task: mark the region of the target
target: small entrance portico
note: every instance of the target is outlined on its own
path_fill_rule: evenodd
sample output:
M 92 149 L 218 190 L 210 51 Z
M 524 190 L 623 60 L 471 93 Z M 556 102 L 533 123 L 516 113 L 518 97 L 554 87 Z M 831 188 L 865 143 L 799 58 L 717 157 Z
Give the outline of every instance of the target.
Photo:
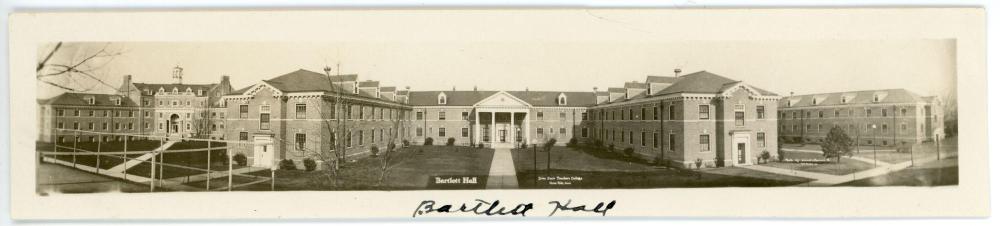
M 530 123 L 529 110 L 531 105 L 521 100 L 506 92 L 500 91 L 491 96 L 484 99 L 472 106 L 475 113 L 475 123 L 473 129 L 474 138 L 475 142 L 480 143 L 490 147 L 512 148 L 522 143 L 526 143 L 530 141 Z

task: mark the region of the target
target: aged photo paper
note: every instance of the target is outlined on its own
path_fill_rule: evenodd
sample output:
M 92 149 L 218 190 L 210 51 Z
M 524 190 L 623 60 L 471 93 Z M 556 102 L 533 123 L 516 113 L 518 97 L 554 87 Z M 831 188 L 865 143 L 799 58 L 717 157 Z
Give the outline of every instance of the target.
M 986 126 L 984 11 L 976 8 L 875 9 L 751 9 L 681 10 L 659 9 L 506 9 L 118 12 L 24 12 L 11 14 L 10 47 L 12 121 L 11 182 L 12 216 L 16 219 L 341 219 L 600 217 L 743 217 L 776 218 L 831 217 L 979 217 L 988 215 Z

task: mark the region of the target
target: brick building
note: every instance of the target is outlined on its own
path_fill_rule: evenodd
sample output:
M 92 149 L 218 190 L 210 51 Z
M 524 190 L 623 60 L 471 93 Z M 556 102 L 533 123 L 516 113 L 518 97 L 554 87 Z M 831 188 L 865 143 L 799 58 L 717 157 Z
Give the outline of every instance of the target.
M 39 100 L 39 135 L 38 140 L 44 142 L 73 142 L 78 135 L 80 142 L 109 141 L 121 141 L 128 138 L 120 135 L 100 134 L 103 133 L 138 134 L 148 134 L 151 129 L 141 126 L 152 122 L 151 119 L 141 117 L 142 112 L 149 111 L 139 107 L 135 102 L 125 96 L 110 94 L 64 93 L 55 97 L 44 100 Z M 58 129 L 92 131 L 97 133 L 80 133 L 73 131 L 66 131 Z
M 397 144 L 407 139 L 411 106 L 405 105 L 407 92 L 397 90 L 393 87 L 380 87 L 377 81 L 358 81 L 357 75 L 338 75 L 330 76 L 306 70 L 297 70 L 230 93 L 223 100 L 227 117 L 225 136 L 231 140 L 240 140 L 254 143 L 252 149 L 240 150 L 248 156 L 252 166 L 270 167 L 278 160 L 293 159 L 300 167 L 303 159 L 322 160 L 317 157 L 324 152 L 336 150 L 345 150 L 348 157 L 364 156 L 373 145 L 383 151 L 391 140 Z
M 779 122 L 781 137 L 786 143 L 821 143 L 831 128 L 838 126 L 854 139 L 859 140 L 861 145 L 891 146 L 912 144 L 932 140 L 937 136 L 944 137 L 942 105 L 936 96 L 923 96 L 904 89 L 887 89 L 801 95 L 795 95 L 782 98 L 779 110 Z
M 413 127 L 415 131 L 413 137 L 419 141 L 432 137 L 435 144 L 446 144 L 449 138 L 455 138 L 455 145 L 475 145 L 482 144 L 487 147 L 514 147 L 520 144 L 536 144 L 543 143 L 551 138 L 556 139 L 558 143 L 565 143 L 577 134 L 586 107 L 594 103 L 594 95 L 588 92 L 530 91 L 480 91 L 476 89 L 470 91 L 411 91 L 409 104 L 414 110 Z
M 164 84 L 133 82 L 131 75 L 124 75 L 123 82 L 117 94 L 123 96 L 127 96 L 143 109 L 141 117 L 146 121 L 142 126 L 146 134 L 179 138 L 198 138 L 225 139 L 224 133 L 225 127 L 224 120 L 226 116 L 220 98 L 232 91 L 228 76 L 222 76 L 220 83 L 202 84 L 183 84 L 183 68 L 174 66 L 171 76 L 173 82 Z
M 645 82 L 628 82 L 621 88 L 608 88 L 608 92 L 594 92 L 596 102 L 587 110 L 580 137 L 591 143 L 599 143 L 606 147 L 613 145 L 616 150 L 633 148 L 638 156 L 646 159 L 666 161 L 675 166 L 694 167 L 699 160 L 707 167 L 755 164 L 761 152 L 777 153 L 777 110 L 780 97 L 776 94 L 745 83 L 707 72 L 702 71 L 677 77 L 648 76 Z

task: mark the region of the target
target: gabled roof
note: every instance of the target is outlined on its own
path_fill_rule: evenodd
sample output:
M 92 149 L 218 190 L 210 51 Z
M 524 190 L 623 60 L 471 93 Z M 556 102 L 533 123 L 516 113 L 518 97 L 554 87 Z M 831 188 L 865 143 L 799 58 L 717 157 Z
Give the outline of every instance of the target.
M 879 95 L 879 103 L 919 103 L 928 102 L 927 98 L 936 98 L 933 96 L 922 96 L 906 89 L 885 89 L 883 90 L 872 90 L 826 93 L 799 95 L 785 97 L 781 99 L 779 107 L 797 107 L 820 106 L 828 106 L 852 104 L 867 104 L 874 103 L 874 96 Z M 846 103 L 842 103 L 842 97 L 846 97 Z M 818 101 L 814 106 L 813 101 L 814 98 Z M 788 101 L 792 101 L 792 105 L 788 106 Z
M 717 94 L 723 92 L 727 86 L 739 81 L 734 80 L 705 71 L 701 71 L 681 76 L 673 84 L 654 94 L 653 96 L 678 93 L 690 93 L 713 94 Z M 762 95 L 775 96 L 778 94 L 755 87 L 749 86 Z
M 379 85 L 379 81 L 375 81 L 367 80 L 369 81 L 365 81 L 359 82 L 359 87 L 366 87 L 364 88 L 373 87 L 378 87 Z
M 109 94 L 74 93 L 64 93 L 55 97 L 44 100 L 40 100 L 39 103 L 45 105 L 56 105 L 79 106 L 99 106 L 130 107 L 138 106 L 128 98 L 124 96 Z M 121 98 L 122 102 L 121 105 L 115 105 L 111 98 Z M 91 97 L 95 98 L 95 104 L 88 104 L 86 97 Z
M 626 90 L 625 88 L 613 87 L 609 87 L 607 92 L 612 93 L 622 93 L 626 92 Z
M 270 79 L 262 81 L 283 92 L 325 92 L 344 91 L 341 87 L 331 84 L 331 81 L 337 82 L 336 81 L 333 75 L 329 77 L 323 74 L 302 69 Z
M 606 91 L 598 91 L 594 93 L 598 96 L 607 96 L 610 94 Z
M 396 89 L 396 87 L 388 86 L 390 87 L 381 87 L 379 91 L 382 92 L 394 92 Z
M 499 91 L 410 91 L 410 97 L 409 104 L 416 106 L 471 106 L 489 97 Z M 590 106 L 596 101 L 593 92 L 570 92 L 548 91 L 506 91 L 506 92 L 523 101 L 533 106 L 540 107 L 552 106 L 579 107 Z M 443 105 L 437 103 L 437 98 L 439 93 L 444 93 L 447 97 L 447 103 Z M 558 105 L 558 98 L 560 94 L 566 95 L 567 101 L 567 105 Z
M 676 77 L 658 76 L 654 76 L 650 75 L 652 76 L 647 76 L 646 81 L 646 83 L 673 83 L 675 82 L 680 78 Z
M 645 89 L 647 88 L 647 84 L 646 83 L 638 82 L 627 82 L 623 85 L 627 89 Z
M 357 81 L 358 75 L 356 74 L 346 74 L 342 75 L 333 75 L 332 74 L 331 79 L 334 83 L 345 82 L 352 82 Z

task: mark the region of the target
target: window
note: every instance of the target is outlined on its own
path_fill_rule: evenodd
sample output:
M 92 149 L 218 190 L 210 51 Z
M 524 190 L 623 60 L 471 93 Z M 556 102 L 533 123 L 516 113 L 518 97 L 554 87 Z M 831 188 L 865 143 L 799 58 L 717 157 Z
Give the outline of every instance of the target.
M 671 120 L 676 120 L 675 107 L 674 105 L 670 105 L 668 108 L 668 119 Z
M 887 111 L 887 109 L 883 109 L 885 108 L 881 109 L 881 113 L 882 117 L 886 117 L 888 116 Z
M 469 135 L 469 128 L 462 128 L 462 137 L 468 137 Z
M 423 136 L 423 128 L 421 127 L 417 127 L 415 131 L 416 132 L 416 136 Z
M 907 126 L 905 123 L 900 125 L 900 130 L 903 132 L 905 132 L 907 128 Z
M 541 135 L 544 133 L 544 129 L 542 128 L 537 128 L 536 130 L 536 134 Z
M 652 133 L 653 139 L 653 146 L 654 148 L 658 148 L 659 147 L 660 139 L 659 134 L 657 133 Z
M 469 112 L 462 112 L 462 120 L 469 120 Z
M 445 128 L 441 127 L 443 128 L 438 128 L 438 136 L 441 137 L 445 137 L 446 135 L 446 128 Z
M 834 111 L 835 113 L 834 117 L 840 117 L 840 110 L 836 110 Z
M 589 136 L 589 128 L 582 128 L 581 133 L 581 137 L 586 138 L 590 137 Z
M 347 119 L 352 119 L 353 115 L 353 110 L 354 106 L 350 105 L 348 105 L 344 108 L 346 109 L 346 114 L 344 115 L 346 118 Z M 349 135 L 348 137 L 350 137 Z
M 64 116 L 64 110 L 60 109 L 57 109 L 56 112 L 57 116 Z
M 544 115 L 543 112 L 540 111 L 536 113 L 536 117 L 538 120 L 542 120 Z
M 439 120 L 446 120 L 446 113 L 444 111 L 440 111 L 438 115 L 439 115 Z
M 880 99 L 878 95 L 876 94 L 874 94 L 873 97 L 873 102 L 880 102 Z
M 646 120 L 647 113 L 646 115 L 646 113 L 648 109 L 646 108 L 642 108 L 641 111 L 640 116 L 640 120 Z
M 766 144 L 765 133 L 761 132 L 756 133 L 757 145 L 759 147 L 766 147 Z
M 738 112 L 735 112 L 735 122 L 736 126 L 744 126 L 745 124 L 744 116 L 744 112 L 740 111 L 736 111 Z
M 700 151 L 710 151 L 710 135 L 700 135 L 699 138 Z
M 818 117 L 821 118 L 825 117 L 824 116 L 824 111 L 820 110 L 818 113 Z
M 582 112 L 581 114 L 582 120 L 588 120 L 588 113 L 586 112 Z
M 270 128 L 270 122 L 269 124 L 270 118 L 270 114 L 268 113 L 262 113 L 260 114 L 259 123 L 259 129 L 262 130 L 269 130 Z
M 658 107 L 653 107 L 653 120 L 659 120 L 659 112 L 660 107 L 656 106 Z
M 906 116 L 907 112 L 907 109 L 903 108 L 902 110 L 901 108 L 901 114 L 902 116 Z
M 373 145 L 376 142 L 375 137 L 375 129 L 371 129 L 370 132 L 370 140 Z
M 357 131 L 358 141 L 359 141 L 358 144 L 360 146 L 364 144 L 364 137 L 363 130 L 359 130 Z
M 633 109 L 629 109 L 628 119 L 626 120 L 633 120 L 635 119 L 635 115 Z
M 57 124 L 57 128 L 62 129 L 64 127 L 62 122 L 58 122 Z
M 560 112 L 559 115 L 559 117 L 561 120 L 565 120 L 566 118 L 566 113 L 564 112 Z
M 641 132 L 640 135 L 640 145 L 644 147 L 646 146 L 646 132 Z
M 352 146 L 352 142 L 353 136 L 352 138 L 351 132 L 348 131 L 346 136 L 345 137 L 346 140 L 345 144 L 348 148 Z
M 438 96 L 438 104 L 442 105 L 447 104 L 447 98 L 445 94 L 444 93 L 440 93 Z
M 95 115 L 95 111 L 91 110 L 90 112 L 89 110 L 88 116 L 90 117 L 94 117 Z
M 78 110 L 74 110 L 74 112 L 73 116 L 79 117 L 80 115 L 80 111 Z
M 144 117 L 148 118 L 149 116 L 150 118 L 150 113 L 151 112 L 147 111 L 142 112 L 144 113 Z
M 565 136 L 566 134 L 566 128 L 562 127 L 564 128 L 560 128 L 559 132 L 561 136 Z
M 699 119 L 709 119 L 709 105 L 699 105 Z
M 871 117 L 872 111 L 871 113 L 871 109 L 865 109 L 866 113 L 866 117 Z
M 73 124 L 73 129 L 75 130 L 79 130 L 79 123 L 75 122 Z
M 306 118 L 306 104 L 296 104 L 296 112 L 295 117 L 298 119 L 302 119 Z
M 888 132 L 888 128 L 887 124 L 882 124 L 882 131 L 883 133 L 887 133 Z
M 559 96 L 558 100 L 558 104 L 561 105 L 566 105 L 567 101 L 566 103 L 566 97 L 562 95 L 560 96 Z
M 423 112 L 416 112 L 416 120 L 423 120 L 424 117 Z
M 629 140 L 629 144 L 634 144 L 634 140 L 633 133 L 634 135 L 633 131 L 629 131 L 628 135 L 630 136 L 628 136 Z

